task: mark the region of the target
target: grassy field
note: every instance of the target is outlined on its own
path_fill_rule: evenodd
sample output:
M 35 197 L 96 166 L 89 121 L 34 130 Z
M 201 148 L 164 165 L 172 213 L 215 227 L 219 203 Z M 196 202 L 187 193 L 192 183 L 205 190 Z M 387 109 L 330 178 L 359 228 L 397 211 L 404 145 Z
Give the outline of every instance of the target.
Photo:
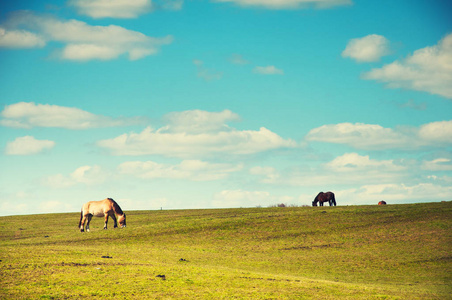
M 452 202 L 377 206 L 256 208 L 209 210 L 127 211 L 127 228 L 102 230 L 103 218 L 93 218 L 90 233 L 80 233 L 77 228 L 80 213 L 0 217 L 0 299 L 77 299 L 81 298 L 116 299 L 379 299 L 452 299 Z

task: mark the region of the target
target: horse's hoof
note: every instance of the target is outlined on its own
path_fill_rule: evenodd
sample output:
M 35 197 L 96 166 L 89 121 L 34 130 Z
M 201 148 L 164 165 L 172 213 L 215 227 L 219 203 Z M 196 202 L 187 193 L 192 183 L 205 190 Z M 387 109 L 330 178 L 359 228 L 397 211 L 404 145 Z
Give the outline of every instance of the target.
M 83 228 L 82 230 L 81 228 L 80 232 L 84 232 Z

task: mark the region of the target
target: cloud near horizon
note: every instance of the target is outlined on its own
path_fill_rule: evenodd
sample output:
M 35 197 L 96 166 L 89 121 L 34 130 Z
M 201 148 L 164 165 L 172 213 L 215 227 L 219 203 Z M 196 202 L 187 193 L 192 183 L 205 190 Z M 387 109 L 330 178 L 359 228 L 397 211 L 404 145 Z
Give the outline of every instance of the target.
M 212 0 L 213 2 L 228 3 L 232 3 L 242 7 L 257 7 L 276 10 L 283 9 L 299 9 L 312 8 L 322 9 L 331 8 L 337 6 L 345 6 L 354 4 L 351 0 L 277 0 L 279 1 L 271 0 Z
M 409 162 L 392 160 L 379 160 L 370 158 L 368 155 L 361 155 L 357 153 L 346 153 L 326 163 L 322 164 L 315 168 L 303 167 L 294 166 L 285 170 L 278 170 L 272 167 L 254 167 L 250 169 L 250 174 L 257 176 L 262 183 L 269 184 L 296 186 L 323 186 L 327 182 L 329 186 L 334 185 L 356 185 L 365 184 L 368 182 L 374 182 L 389 183 L 398 181 L 402 178 L 408 178 L 410 167 L 419 168 L 417 165 L 412 166 Z
M 72 129 L 76 130 L 94 128 L 121 126 L 134 125 L 142 123 L 142 118 L 112 118 L 95 114 L 76 108 L 45 104 L 36 104 L 33 102 L 20 102 L 10 105 L 6 105 L 4 109 L 0 114 L 0 125 L 8 127 L 21 128 L 29 129 L 35 127 L 48 127 Z
M 110 150 L 115 155 L 162 155 L 172 157 L 192 158 L 208 155 L 222 155 L 226 154 L 237 155 L 255 154 L 260 152 L 282 148 L 292 148 L 297 147 L 297 143 L 290 139 L 285 139 L 263 127 L 258 130 L 237 130 L 226 125 L 225 122 L 238 119 L 238 115 L 226 110 L 219 113 L 196 110 L 170 114 L 163 118 L 167 125 L 157 130 L 150 127 L 145 128 L 141 133 L 134 133 L 124 134 L 115 138 L 98 141 L 97 146 Z
M 405 59 L 395 61 L 380 68 L 373 69 L 362 76 L 365 80 L 375 80 L 385 83 L 388 88 L 401 88 L 419 91 L 427 92 L 431 94 L 439 95 L 452 100 L 452 33 L 447 35 L 439 41 L 437 45 L 423 48 L 415 51 L 412 55 L 408 55 Z
M 63 44 L 63 48 L 57 50 L 53 55 L 59 59 L 66 60 L 80 61 L 101 60 L 109 60 L 116 59 L 123 55 L 127 55 L 130 60 L 137 60 L 158 53 L 161 46 L 171 44 L 173 40 L 171 34 L 161 38 L 151 37 L 139 32 L 126 29 L 120 26 L 113 25 L 103 26 L 93 26 L 81 21 L 75 20 L 61 20 L 55 17 L 40 15 L 27 11 L 22 11 L 13 13 L 5 24 L 0 29 L 0 47 L 21 49 L 22 48 L 43 47 L 50 42 L 58 42 Z
M 306 137 L 306 141 L 313 141 L 347 145 L 357 149 L 372 150 L 401 149 L 407 150 L 410 149 L 416 149 L 422 147 L 440 147 L 452 144 L 452 120 L 448 121 L 441 121 L 425 124 L 418 127 L 398 127 L 394 129 L 389 128 L 385 128 L 379 125 L 359 123 L 345 123 L 326 125 L 310 130 Z

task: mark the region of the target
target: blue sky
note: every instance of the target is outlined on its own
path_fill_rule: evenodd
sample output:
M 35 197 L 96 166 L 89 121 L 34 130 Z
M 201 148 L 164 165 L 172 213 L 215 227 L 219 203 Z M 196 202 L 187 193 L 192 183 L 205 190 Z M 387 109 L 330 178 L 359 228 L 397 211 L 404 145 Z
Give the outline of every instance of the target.
M 339 205 L 376 204 L 381 199 L 391 204 L 452 200 L 452 21 L 449 16 L 452 8 L 450 1 L 259 0 L 159 0 L 91 0 L 48 1 L 3 1 L 0 5 L 0 215 L 78 211 L 84 202 L 112 197 L 126 210 L 243 207 L 267 206 L 279 203 L 309 205 L 319 191 L 334 191 Z

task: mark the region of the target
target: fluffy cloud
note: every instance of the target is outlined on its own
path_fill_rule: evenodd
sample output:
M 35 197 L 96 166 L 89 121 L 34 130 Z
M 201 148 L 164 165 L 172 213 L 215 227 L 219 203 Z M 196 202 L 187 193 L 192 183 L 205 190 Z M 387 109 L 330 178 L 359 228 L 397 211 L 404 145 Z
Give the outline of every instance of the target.
M 55 188 L 67 188 L 73 186 L 77 184 L 92 185 L 96 185 L 104 183 L 109 175 L 99 166 L 95 165 L 93 166 L 83 166 L 76 169 L 75 171 L 68 175 L 59 174 L 53 175 L 48 177 L 43 180 L 43 184 L 50 187 Z
M 447 158 L 440 158 L 429 161 L 424 161 L 422 165 L 422 169 L 432 171 L 452 171 L 452 160 Z
M 236 172 L 242 169 L 242 165 L 237 165 L 217 163 L 210 163 L 198 160 L 184 160 L 178 165 L 174 165 L 162 164 L 151 161 L 141 162 L 143 161 L 131 161 L 123 163 L 118 167 L 119 172 L 122 174 L 132 175 L 139 178 L 148 179 L 160 178 L 181 179 L 185 179 L 195 181 L 210 181 L 222 179 L 226 177 L 231 173 Z
M 136 60 L 157 53 L 161 46 L 172 43 L 173 39 L 171 35 L 161 38 L 150 37 L 138 32 L 126 29 L 122 27 L 113 25 L 105 26 L 91 26 L 84 22 L 76 20 L 60 20 L 52 17 L 36 15 L 30 12 L 21 12 L 13 15 L 8 22 L 14 33 L 15 28 L 24 28 L 29 31 L 22 30 L 22 35 L 35 36 L 39 41 L 38 45 L 43 46 L 45 42 L 51 42 L 51 41 L 63 43 L 64 47 L 57 52 L 56 56 L 62 59 L 81 61 L 96 60 L 108 60 L 115 59 L 122 55 L 128 55 L 130 60 Z
M 38 140 L 31 136 L 26 136 L 22 137 L 18 137 L 13 141 L 7 143 L 5 150 L 5 154 L 10 155 L 30 155 L 39 153 L 46 150 L 52 149 L 55 145 L 55 141 L 45 140 Z
M 19 128 L 46 127 L 56 127 L 70 129 L 84 129 L 102 127 L 122 126 L 130 124 L 136 124 L 140 122 L 140 118 L 123 118 L 115 119 L 90 113 L 77 108 L 45 104 L 36 104 L 32 102 L 22 102 L 14 104 L 7 105 L 0 114 L 1 118 L 0 125 Z
M 284 71 L 275 67 L 276 66 L 269 66 L 261 67 L 263 66 L 258 66 L 253 69 L 253 71 L 254 73 L 264 75 L 283 75 L 284 73 Z
M 109 149 L 116 155 L 149 155 L 153 154 L 177 157 L 198 157 L 206 155 L 223 154 L 241 155 L 246 154 L 251 154 L 281 148 L 295 147 L 298 145 L 294 141 L 284 139 L 267 129 L 262 127 L 259 131 L 249 130 L 240 131 L 214 121 L 215 116 L 221 116 L 219 120 L 226 121 L 231 119 L 235 120 L 237 116 L 227 111 L 220 113 L 215 113 L 196 111 L 188 111 L 186 112 L 173 114 L 166 118 L 166 121 L 170 123 L 158 130 L 148 127 L 140 133 L 134 133 L 124 134 L 113 139 L 103 140 L 98 142 L 98 146 Z M 186 118 L 189 115 L 195 115 L 204 116 L 201 118 Z
M 311 130 L 305 138 L 309 141 L 316 141 L 340 144 L 345 144 L 358 149 L 378 150 L 389 149 L 412 149 L 424 146 L 439 147 L 452 143 L 452 121 L 441 121 L 439 122 L 434 122 L 422 125 L 418 128 L 399 128 L 393 129 L 371 124 L 355 123 L 343 123 L 331 125 L 325 125 Z
M 296 9 L 313 7 L 321 9 L 324 8 L 328 8 L 336 6 L 351 5 L 353 1 L 349 0 L 277 0 L 279 1 L 271 0 L 212 0 L 215 2 L 230 2 L 243 7 L 260 7 L 270 9 Z
M 169 113 L 162 118 L 168 125 L 160 129 L 159 132 L 180 132 L 195 133 L 223 131 L 232 129 L 225 123 L 232 121 L 239 121 L 240 117 L 235 113 L 234 113 L 229 110 L 225 110 L 221 112 L 210 112 L 198 110 L 189 110 L 191 111 L 175 112 Z
M 389 41 L 385 37 L 380 35 L 372 34 L 362 38 L 358 38 L 350 40 L 342 54 L 343 57 L 349 57 L 359 62 L 374 62 L 379 60 L 383 56 L 389 54 L 390 51 L 389 46 Z
M 150 11 L 152 7 L 152 0 L 73 0 L 68 3 L 73 6 L 77 9 L 78 13 L 89 16 L 93 18 L 104 18 L 108 17 L 115 18 L 136 18 L 140 15 L 146 13 Z
M 269 184 L 273 184 L 299 186 L 310 186 L 336 185 L 365 184 L 369 182 L 376 182 L 389 183 L 405 178 L 409 175 L 409 169 L 406 162 L 402 161 L 386 160 L 378 160 L 372 159 L 368 156 L 360 155 L 356 153 L 347 153 L 315 168 L 307 168 L 293 167 L 288 170 L 279 171 L 271 167 L 255 167 L 250 170 L 250 173 L 260 177 L 261 182 Z
M 407 169 L 401 165 L 396 165 L 393 160 L 381 160 L 381 161 L 370 159 L 370 156 L 362 156 L 356 153 L 347 153 L 343 155 L 336 158 L 330 162 L 326 164 L 326 169 L 336 172 L 341 172 L 345 173 L 361 171 L 366 172 L 378 169 L 379 172 L 385 171 L 388 172 L 397 171 L 401 171 Z
M 393 62 L 382 67 L 374 69 L 364 74 L 363 79 L 374 80 L 386 83 L 388 88 L 402 88 L 422 91 L 452 99 L 452 34 L 449 34 L 437 43 L 437 45 L 420 49 L 416 51 L 403 60 Z
M 27 31 L 21 30 L 8 30 L 0 26 L 0 48 L 17 48 L 21 49 L 26 48 L 35 48 L 44 47 L 46 43 L 43 38 L 33 33 Z
M 86 15 L 95 18 L 136 18 L 141 15 L 157 9 L 161 9 L 178 10 L 182 8 L 183 0 L 162 0 L 158 1 L 144 0 L 72 0 L 68 3 L 75 7 L 79 14 Z

